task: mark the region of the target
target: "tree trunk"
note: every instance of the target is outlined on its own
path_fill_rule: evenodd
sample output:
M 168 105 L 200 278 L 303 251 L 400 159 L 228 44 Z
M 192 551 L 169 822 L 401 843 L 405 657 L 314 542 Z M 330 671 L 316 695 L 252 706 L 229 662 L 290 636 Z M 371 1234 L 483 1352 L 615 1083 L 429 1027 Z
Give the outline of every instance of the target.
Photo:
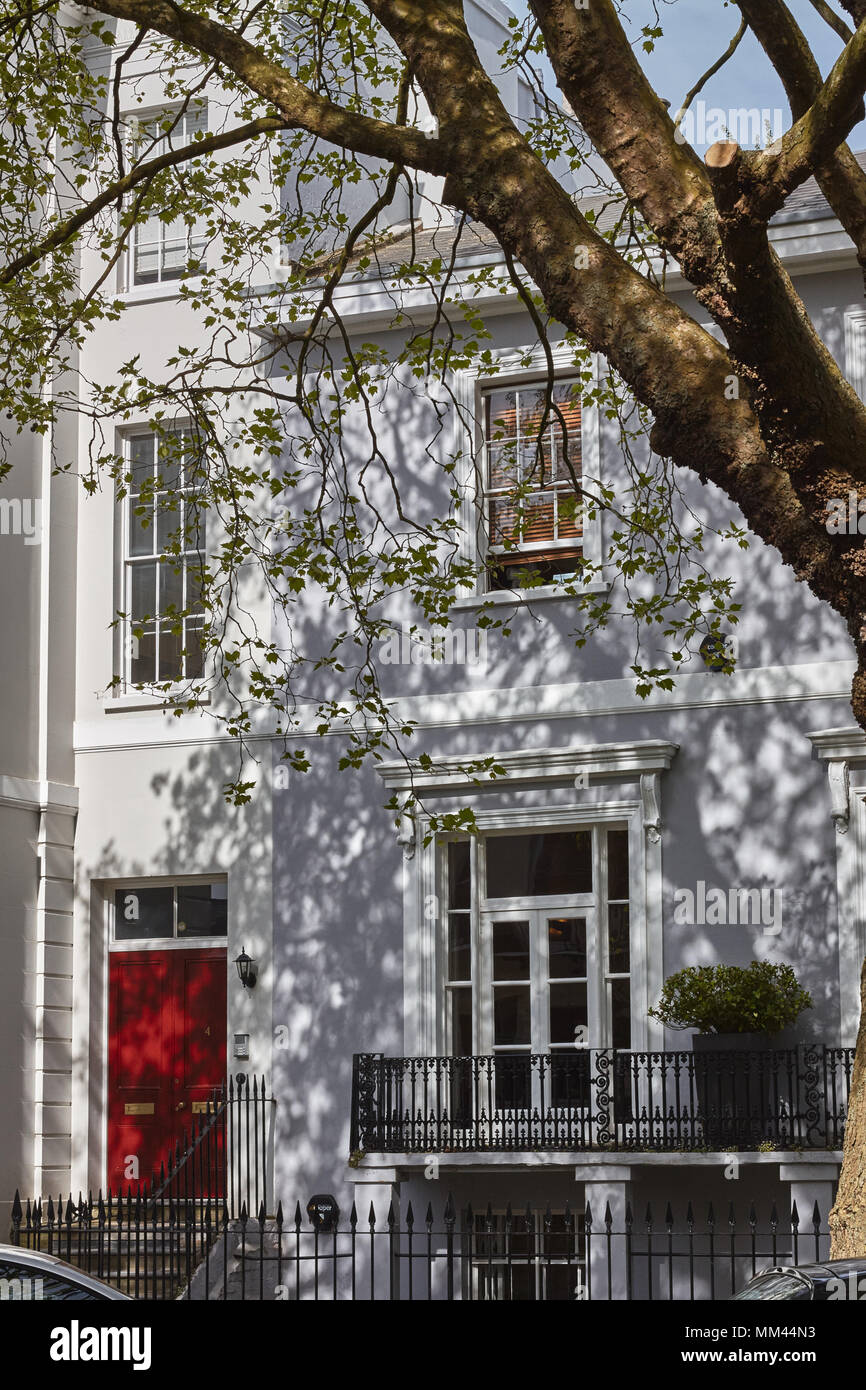
M 831 1237 L 831 1259 L 858 1258 L 866 1256 L 866 960 L 864 960 L 861 976 L 861 1017 L 857 1040 L 846 1126 L 842 1167 L 836 1201 L 829 1218 Z

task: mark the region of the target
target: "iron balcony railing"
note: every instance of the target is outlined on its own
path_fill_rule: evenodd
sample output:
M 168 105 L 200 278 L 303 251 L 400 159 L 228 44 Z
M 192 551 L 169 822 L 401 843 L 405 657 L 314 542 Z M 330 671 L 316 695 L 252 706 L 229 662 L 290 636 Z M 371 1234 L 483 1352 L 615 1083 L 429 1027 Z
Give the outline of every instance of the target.
M 551 1054 L 504 1054 L 458 1057 L 386 1057 L 380 1054 L 358 1054 L 354 1059 L 350 1150 L 354 1153 L 419 1153 L 604 1149 L 632 1151 L 753 1150 L 761 1147 L 839 1150 L 842 1144 L 855 1050 L 809 1043 L 786 1049 L 711 1052 L 586 1050 Z

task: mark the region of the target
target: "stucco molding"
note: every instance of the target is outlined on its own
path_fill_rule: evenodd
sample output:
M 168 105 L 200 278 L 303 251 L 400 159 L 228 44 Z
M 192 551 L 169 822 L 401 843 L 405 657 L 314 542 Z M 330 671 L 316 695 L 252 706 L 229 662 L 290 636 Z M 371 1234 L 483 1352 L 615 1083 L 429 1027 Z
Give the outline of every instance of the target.
M 680 746 L 666 740 L 639 740 L 626 742 L 561 748 L 525 749 L 493 755 L 496 765 L 504 770 L 504 776 L 480 779 L 483 785 L 513 786 L 518 783 L 547 783 L 555 781 L 573 781 L 578 790 L 587 788 L 591 779 L 617 777 L 631 780 L 668 770 Z M 473 755 L 439 758 L 432 768 L 421 768 L 418 764 L 396 761 L 381 764 L 377 770 L 389 790 L 399 793 L 413 791 L 423 794 L 478 789 L 480 774 L 470 771 Z M 658 799 L 658 779 L 642 787 L 646 827 L 659 824 Z
M 0 773 L 0 805 L 37 812 L 50 812 L 72 815 L 77 814 L 79 798 L 78 788 L 71 785 L 49 781 L 25 779 Z

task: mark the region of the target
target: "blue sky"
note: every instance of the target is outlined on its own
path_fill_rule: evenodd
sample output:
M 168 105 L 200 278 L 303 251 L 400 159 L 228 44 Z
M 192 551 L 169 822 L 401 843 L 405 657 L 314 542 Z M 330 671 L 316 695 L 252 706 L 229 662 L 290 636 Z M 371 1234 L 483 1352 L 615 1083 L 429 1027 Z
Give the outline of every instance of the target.
M 722 0 L 655 0 L 625 0 L 619 8 L 627 34 L 638 45 L 643 24 L 654 24 L 656 10 L 664 33 L 652 54 L 641 53 L 642 65 L 661 96 L 668 99 L 675 112 L 696 80 L 723 52 L 739 26 L 739 8 Z M 732 60 L 705 86 L 700 97 L 708 107 L 718 107 L 726 111 L 742 108 L 782 108 L 785 129 L 791 121 L 782 86 L 753 35 L 746 35 Z M 841 41 L 818 15 L 808 0 L 788 0 L 789 6 L 811 43 L 816 57 L 825 76 L 841 51 Z M 860 123 L 849 142 L 855 150 L 866 148 L 866 123 Z M 517 15 L 527 13 L 523 0 L 506 0 Z M 697 146 L 703 152 L 706 143 Z

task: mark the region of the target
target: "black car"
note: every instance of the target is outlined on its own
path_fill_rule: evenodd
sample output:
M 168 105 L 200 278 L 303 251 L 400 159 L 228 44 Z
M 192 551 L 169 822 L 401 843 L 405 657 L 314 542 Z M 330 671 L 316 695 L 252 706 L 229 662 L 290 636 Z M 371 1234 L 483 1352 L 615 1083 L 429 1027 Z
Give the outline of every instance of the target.
M 738 1292 L 732 1296 L 732 1301 L 866 1301 L 866 1258 L 830 1261 L 805 1265 L 770 1267 L 759 1272 Z

